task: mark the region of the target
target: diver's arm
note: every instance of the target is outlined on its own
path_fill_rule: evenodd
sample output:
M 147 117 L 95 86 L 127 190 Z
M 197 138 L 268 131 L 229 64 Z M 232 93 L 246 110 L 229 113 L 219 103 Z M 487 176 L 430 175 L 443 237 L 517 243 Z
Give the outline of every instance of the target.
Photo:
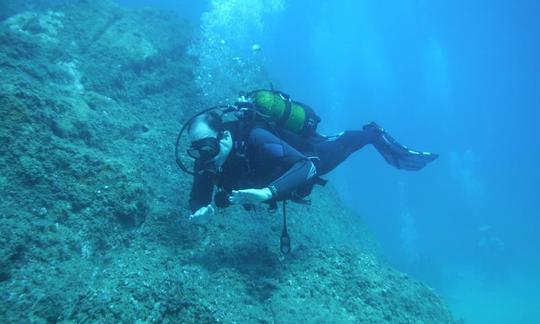
M 234 204 L 257 204 L 271 199 L 273 195 L 271 190 L 269 188 L 255 189 L 251 188 L 253 189 L 233 190 L 230 196 L 229 201 Z
M 263 159 L 270 164 L 279 163 L 288 170 L 269 184 L 268 188 L 272 194 L 271 199 L 276 200 L 280 200 L 307 183 L 316 175 L 316 170 L 314 165 L 307 157 L 273 134 L 266 130 L 261 128 L 256 128 L 250 133 L 249 140 L 249 145 L 255 148 L 258 158 Z
M 268 187 L 260 189 L 253 189 L 233 190 L 229 199 L 230 203 L 241 204 L 256 204 L 274 199 L 275 200 L 281 200 L 287 195 L 296 190 L 299 184 L 305 184 L 305 178 L 298 176 L 304 174 L 303 170 L 306 164 L 307 163 L 296 163 L 286 173 L 276 180 Z
M 308 159 L 304 157 L 304 159 L 298 161 L 292 165 L 292 167 L 277 179 L 272 182 L 268 187 L 272 193 L 272 199 L 276 200 L 280 200 L 295 191 L 301 186 L 307 184 L 316 174 L 316 170 L 314 164 Z
M 197 174 L 194 178 L 189 201 L 190 208 L 193 214 L 200 210 L 201 208 L 206 207 L 211 204 L 213 189 L 213 184 L 211 180 L 206 176 Z

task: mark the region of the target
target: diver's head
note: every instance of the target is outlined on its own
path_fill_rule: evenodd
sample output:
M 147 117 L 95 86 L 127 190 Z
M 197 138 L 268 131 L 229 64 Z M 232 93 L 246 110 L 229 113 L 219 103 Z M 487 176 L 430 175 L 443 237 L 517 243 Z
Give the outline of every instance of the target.
M 223 129 L 223 123 L 220 115 L 216 111 L 211 111 L 195 118 L 188 127 L 189 138 L 191 142 L 191 146 L 188 150 L 188 154 L 193 158 L 204 163 L 212 163 L 219 167 L 225 162 L 232 148 L 233 142 L 231 132 Z

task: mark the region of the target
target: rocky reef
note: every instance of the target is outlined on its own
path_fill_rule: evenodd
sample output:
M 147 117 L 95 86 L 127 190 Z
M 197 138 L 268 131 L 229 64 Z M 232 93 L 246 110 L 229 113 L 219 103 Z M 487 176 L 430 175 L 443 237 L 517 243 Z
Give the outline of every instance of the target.
M 282 216 L 261 210 L 249 213 L 234 207 L 219 212 L 211 221 L 204 224 L 188 220 L 187 197 L 192 179 L 176 170 L 173 153 L 174 139 L 182 121 L 202 106 L 195 73 L 199 58 L 187 52 L 196 27 L 174 16 L 151 10 L 131 11 L 108 1 L 72 1 L 47 7 L 44 0 L 31 7 L 4 2 L 0 26 L 0 209 L 0 320 L 4 323 L 34 322 L 39 323 L 73 322 L 96 323 L 137 322 L 272 322 L 452 323 L 452 317 L 441 299 L 429 287 L 381 264 L 375 256 L 374 243 L 358 216 L 343 208 L 331 186 L 314 190 L 311 206 L 289 206 L 289 231 L 293 240 L 293 252 L 284 258 L 277 249 Z

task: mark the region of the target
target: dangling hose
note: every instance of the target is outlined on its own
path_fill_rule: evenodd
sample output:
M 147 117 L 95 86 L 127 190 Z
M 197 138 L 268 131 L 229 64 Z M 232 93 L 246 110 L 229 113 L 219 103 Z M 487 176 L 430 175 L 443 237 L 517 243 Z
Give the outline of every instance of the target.
M 286 200 L 283 200 L 283 227 L 280 239 L 280 250 L 283 254 L 287 254 L 289 253 L 291 248 L 290 243 L 290 238 L 287 231 L 286 207 Z

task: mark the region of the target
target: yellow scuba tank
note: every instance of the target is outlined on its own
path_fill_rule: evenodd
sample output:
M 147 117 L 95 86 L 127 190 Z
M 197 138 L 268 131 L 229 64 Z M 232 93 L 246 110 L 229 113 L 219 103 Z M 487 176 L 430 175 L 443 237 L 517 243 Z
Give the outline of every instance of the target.
M 317 125 L 320 121 L 320 117 L 316 115 L 313 109 L 302 103 L 292 101 L 288 95 L 279 91 L 267 90 L 257 90 L 248 94 L 257 112 L 267 120 L 275 123 L 280 127 L 298 134 L 309 135 L 315 133 Z

